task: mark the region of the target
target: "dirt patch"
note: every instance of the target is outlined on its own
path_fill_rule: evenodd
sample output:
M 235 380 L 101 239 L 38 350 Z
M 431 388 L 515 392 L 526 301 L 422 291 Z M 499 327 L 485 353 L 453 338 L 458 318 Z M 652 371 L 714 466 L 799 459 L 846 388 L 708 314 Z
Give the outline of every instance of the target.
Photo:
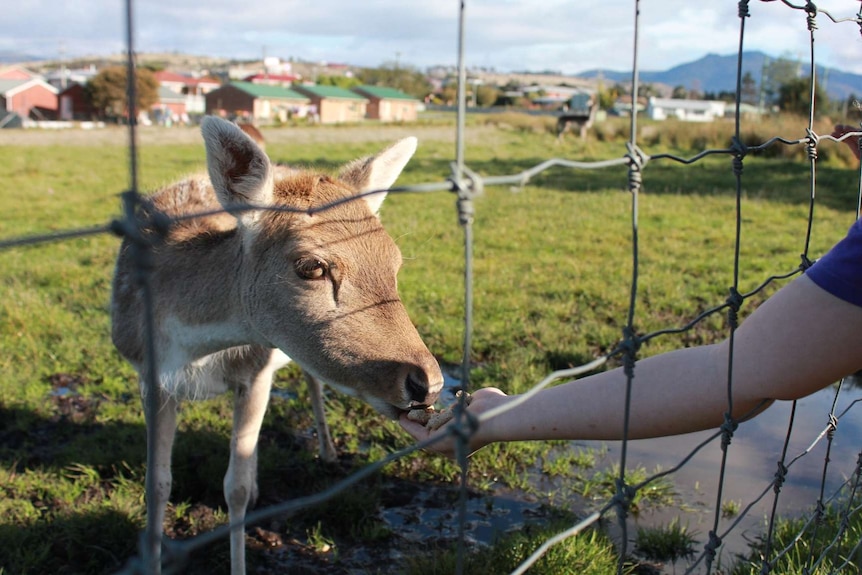
M 52 387 L 50 398 L 56 409 L 56 414 L 51 420 L 55 422 L 63 420 L 78 424 L 83 423 L 90 423 L 94 421 L 98 402 L 81 396 L 78 391 L 79 386 L 86 382 L 84 377 L 65 373 L 57 373 L 49 376 L 49 382 Z
M 278 517 L 246 529 L 246 544 L 249 572 L 264 575 L 280 573 L 325 575 L 356 575 L 377 572 L 384 565 L 387 573 L 403 572 L 406 562 L 432 550 L 457 548 L 459 489 L 445 485 L 420 484 L 386 477 L 380 484 L 382 505 L 376 510 L 374 520 L 379 525 L 374 535 L 364 540 L 349 536 L 314 534 L 315 524 L 306 522 L 300 517 Z M 546 520 L 551 512 L 535 500 L 499 494 L 494 495 L 470 491 L 467 496 L 465 520 L 466 550 L 471 551 L 490 544 L 496 537 L 524 527 L 527 522 L 535 523 Z M 197 503 L 177 519 L 165 526 L 165 532 L 174 539 L 186 539 L 219 526 L 215 509 Z M 220 563 L 229 557 L 227 542 L 220 542 L 192 554 L 181 571 L 189 574 L 227 572 Z

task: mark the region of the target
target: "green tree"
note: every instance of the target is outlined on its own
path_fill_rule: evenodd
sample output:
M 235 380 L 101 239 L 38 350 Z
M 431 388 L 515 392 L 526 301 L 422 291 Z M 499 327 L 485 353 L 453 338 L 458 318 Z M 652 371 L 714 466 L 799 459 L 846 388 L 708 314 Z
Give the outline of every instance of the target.
M 750 71 L 746 71 L 741 80 L 740 96 L 740 100 L 745 103 L 755 105 L 758 103 L 759 93 L 758 94 L 757 84 L 753 76 Z
M 761 82 L 762 92 L 767 103 L 778 103 L 779 92 L 782 85 L 787 84 L 799 78 L 800 63 L 789 58 L 784 57 L 776 59 L 764 61 Z
M 777 104 L 782 111 L 796 114 L 805 115 L 809 114 L 810 102 L 810 78 L 805 77 L 790 80 L 781 85 L 778 90 Z M 827 111 L 829 107 L 829 100 L 819 83 L 815 82 L 814 92 L 815 114 L 819 115 L 823 111 Z
M 499 95 L 499 91 L 495 86 L 487 85 L 480 85 L 476 87 L 477 106 L 486 107 L 491 106 L 495 104 Z
M 356 75 L 360 83 L 395 88 L 419 99 L 424 99 L 432 90 L 432 86 L 424 74 L 412 66 L 389 62 L 377 68 L 361 68 Z
M 360 80 L 355 77 L 332 75 L 326 75 L 317 77 L 317 84 L 320 85 L 334 86 L 347 89 L 357 86 L 361 84 Z
M 599 105 L 600 109 L 608 110 L 612 109 L 614 105 L 621 95 L 627 93 L 626 88 L 621 84 L 617 83 L 610 87 L 600 86 L 598 91 Z
M 127 70 L 125 66 L 110 66 L 103 69 L 88 82 L 86 92 L 92 106 L 104 118 L 118 119 L 127 116 Z M 146 111 L 158 101 L 158 90 L 159 84 L 152 71 L 145 69 L 137 69 L 136 74 L 136 108 L 140 111 Z
M 683 85 L 679 85 L 674 87 L 672 93 L 672 98 L 679 99 L 687 99 L 688 95 L 688 90 Z

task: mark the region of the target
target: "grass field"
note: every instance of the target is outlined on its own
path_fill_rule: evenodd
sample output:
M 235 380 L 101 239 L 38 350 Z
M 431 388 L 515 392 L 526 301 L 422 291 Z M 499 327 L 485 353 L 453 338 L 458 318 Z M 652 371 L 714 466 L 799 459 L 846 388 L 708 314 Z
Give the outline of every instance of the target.
M 108 300 L 112 267 L 119 238 L 104 234 L 0 252 L 0 573 L 103 573 L 119 569 L 133 553 L 143 521 L 145 433 L 134 373 L 110 345 Z M 614 348 L 625 324 L 631 280 L 631 195 L 626 192 L 627 169 L 575 170 L 553 168 L 519 189 L 489 188 L 475 203 L 475 302 L 471 386 L 494 385 L 510 392 L 524 391 L 552 370 L 582 364 Z M 646 165 L 639 210 L 640 271 L 635 325 L 640 333 L 684 325 L 702 311 L 723 302 L 733 279 L 736 183 L 728 156 L 711 156 L 690 166 L 659 159 Z M 433 455 L 417 454 L 397 462 L 332 503 L 248 530 L 251 572 L 341 573 L 364 557 L 382 573 L 449 573 L 442 558 L 453 546 L 446 536 L 419 545 L 444 552 L 432 567 L 380 517 L 379 508 L 398 506 L 405 489 L 443 493 L 456 482 L 457 467 Z M 128 187 L 128 162 L 123 130 L 57 133 L 0 131 L 0 240 L 106 224 L 121 213 L 118 194 Z M 327 412 L 341 459 L 331 466 L 317 461 L 312 419 L 298 369 L 288 368 L 279 377 L 260 441 L 260 506 L 315 492 L 409 442 L 400 428 L 354 400 L 330 392 Z M 445 366 L 461 363 L 463 332 L 463 239 L 452 193 L 391 194 L 382 210 L 382 220 L 406 257 L 398 286 L 408 310 L 430 349 Z M 804 246 L 810 187 L 804 151 L 783 148 L 747 159 L 743 179 L 740 291 L 750 291 L 770 275 L 795 269 Z M 174 488 L 165 531 L 181 539 L 209 529 L 227 520 L 220 488 L 227 463 L 232 403 L 225 397 L 182 407 L 174 461 Z M 277 129 L 265 131 L 272 159 L 330 169 L 413 132 L 421 145 L 398 184 L 443 181 L 454 153 L 454 128 L 444 122 L 424 122 L 416 126 Z M 592 161 L 623 156 L 626 124 L 604 125 L 590 141 L 557 140 L 541 121 L 499 117 L 470 121 L 466 164 L 481 175 L 513 174 L 555 156 Z M 560 501 L 537 488 L 536 475 L 549 474 L 572 491 L 601 482 L 588 457 L 553 466 L 564 443 L 491 446 L 473 457 L 470 474 L 475 498 L 494 489 L 515 489 L 533 498 Z M 845 233 L 854 216 L 859 178 L 843 145 L 825 143 L 818 166 L 818 197 L 810 257 L 818 257 Z M 195 129 L 143 130 L 140 153 L 141 188 L 150 190 L 203 166 L 205 152 Z M 501 552 L 471 558 L 470 573 L 493 573 L 512 568 L 576 510 L 567 504 L 544 510 L 545 522 L 498 546 Z M 726 147 L 732 124 L 721 129 L 670 124 L 646 126 L 645 153 L 669 152 L 689 156 L 705 147 Z M 575 557 L 590 557 L 597 573 L 613 572 L 617 560 L 602 533 L 589 532 L 530 573 L 557 573 Z M 727 332 L 721 316 L 710 318 L 683 335 L 656 338 L 642 349 L 642 355 L 719 340 Z M 187 573 L 227 572 L 227 543 L 219 543 L 194 557 Z M 803 137 L 804 123 L 759 125 L 747 138 Z M 746 306 L 743 315 L 776 287 L 771 286 Z

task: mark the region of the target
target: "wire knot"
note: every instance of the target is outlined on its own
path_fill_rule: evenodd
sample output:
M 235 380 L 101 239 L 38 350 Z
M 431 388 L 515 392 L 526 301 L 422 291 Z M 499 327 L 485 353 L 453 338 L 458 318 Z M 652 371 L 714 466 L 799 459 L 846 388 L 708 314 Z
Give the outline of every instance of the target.
M 819 138 L 816 133 L 809 128 L 806 129 L 807 136 L 806 149 L 810 160 L 816 160 L 818 156 L 817 148 L 819 143 Z
M 730 444 L 735 431 L 738 427 L 738 421 L 734 420 L 729 412 L 724 413 L 724 422 L 720 428 L 722 437 L 721 444 L 722 451 L 725 451 Z
M 469 445 L 469 441 L 479 428 L 479 421 L 477 417 L 469 411 L 461 409 L 460 403 L 457 403 L 454 408 L 455 410 L 455 422 L 463 421 L 464 425 L 453 425 L 451 432 L 457 440 L 465 445 Z
M 812 266 L 814 262 L 811 261 L 806 254 L 802 253 L 804 254 L 799 255 L 801 256 L 800 270 L 804 272 L 806 270 Z
M 618 477 L 615 479 L 616 493 L 612 500 L 616 507 L 618 517 L 622 522 L 626 519 L 637 492 L 635 488 L 629 485 L 622 479 Z
M 837 429 L 838 421 L 837 417 L 831 413 L 829 415 L 829 420 L 827 428 L 827 437 L 830 442 L 834 437 L 834 435 Z
M 743 297 L 734 286 L 729 289 L 730 293 L 725 302 L 728 306 L 727 316 L 730 327 L 735 330 L 738 326 L 738 313 L 744 301 Z
M 709 540 L 705 546 L 705 553 L 707 554 L 709 563 L 711 564 L 715 557 L 717 549 L 721 546 L 722 540 L 713 530 L 709 530 Z
M 813 31 L 817 29 L 816 18 L 818 10 L 816 6 L 813 2 L 810 1 L 806 3 L 805 10 L 807 15 L 806 18 L 808 29 L 809 31 Z
M 628 189 L 632 193 L 636 193 L 640 191 L 642 184 L 642 171 L 648 161 L 648 157 L 638 148 L 627 142 L 626 146 L 628 150 L 627 156 L 629 160 Z
M 777 494 L 779 494 L 783 485 L 786 480 L 788 469 L 782 461 L 778 461 L 778 468 L 774 475 L 775 478 L 773 486 L 773 491 Z
M 459 217 L 459 223 L 463 226 L 473 223 L 475 211 L 472 200 L 483 193 L 483 180 L 479 175 L 465 166 L 461 167 L 461 175 L 459 176 L 457 165 L 453 162 L 451 165 L 452 175 L 450 179 L 453 185 L 453 189 L 458 195 L 457 206 Z
M 636 357 L 641 345 L 641 341 L 631 326 L 626 326 L 623 330 L 624 338 L 620 345 L 622 349 L 624 372 L 629 379 L 633 378 L 634 374 L 634 366 L 636 362 Z
M 731 149 L 734 153 L 732 160 L 732 169 L 735 176 L 741 176 L 743 172 L 743 162 L 748 153 L 748 148 L 745 143 L 740 140 L 737 136 L 733 136 L 732 140 Z

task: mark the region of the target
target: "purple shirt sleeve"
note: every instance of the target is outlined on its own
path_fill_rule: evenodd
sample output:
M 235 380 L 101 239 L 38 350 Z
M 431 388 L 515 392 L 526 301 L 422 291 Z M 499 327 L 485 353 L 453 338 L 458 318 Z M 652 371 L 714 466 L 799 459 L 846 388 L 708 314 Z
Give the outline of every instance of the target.
M 818 260 L 806 271 L 806 275 L 820 287 L 839 298 L 853 304 L 862 307 L 862 218 L 852 225 L 846 237 L 837 244 L 824 256 Z

